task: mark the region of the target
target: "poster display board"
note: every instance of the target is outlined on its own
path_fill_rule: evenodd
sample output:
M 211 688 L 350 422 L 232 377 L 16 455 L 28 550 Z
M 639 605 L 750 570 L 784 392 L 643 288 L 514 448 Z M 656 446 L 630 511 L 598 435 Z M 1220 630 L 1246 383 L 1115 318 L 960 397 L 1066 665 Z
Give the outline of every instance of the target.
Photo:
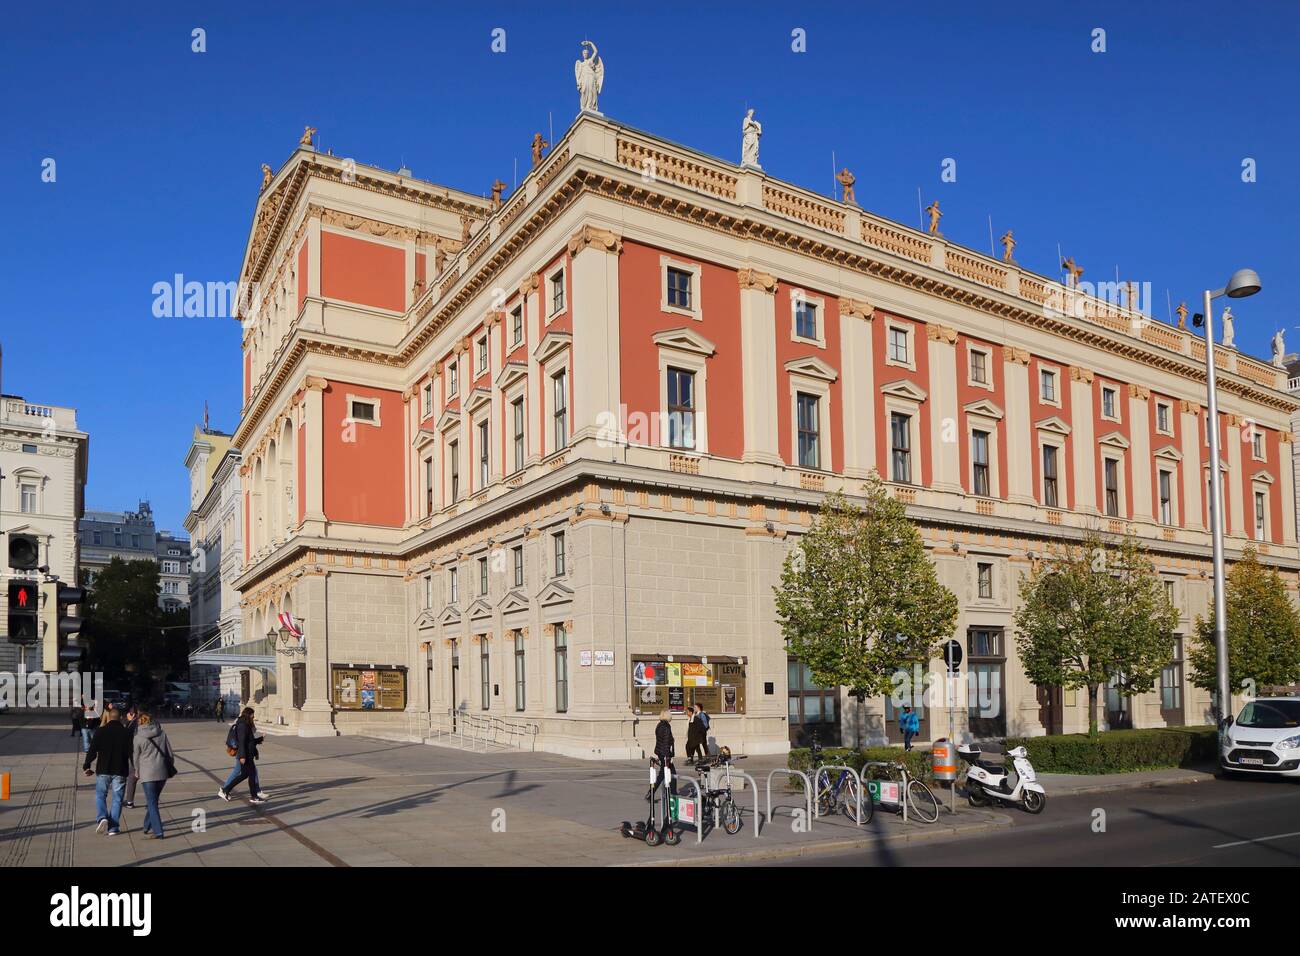
M 334 706 L 340 710 L 390 711 L 405 709 L 407 701 L 407 674 L 404 668 L 361 665 L 350 666 L 332 665 L 331 672 L 332 699 Z
M 633 655 L 630 704 L 634 713 L 640 715 L 655 715 L 666 707 L 675 714 L 698 702 L 711 714 L 745 714 L 746 666 L 733 661 L 711 660 L 707 663 L 701 658 L 675 656 L 672 662 L 643 655 Z

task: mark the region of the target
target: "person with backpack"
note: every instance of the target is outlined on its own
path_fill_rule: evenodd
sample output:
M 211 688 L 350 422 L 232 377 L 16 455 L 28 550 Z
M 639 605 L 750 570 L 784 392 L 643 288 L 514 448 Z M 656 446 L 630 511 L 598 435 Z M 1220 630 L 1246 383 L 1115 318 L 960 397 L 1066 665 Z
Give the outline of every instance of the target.
M 703 705 L 696 703 L 696 722 L 701 725 L 699 733 L 701 754 L 705 757 L 709 757 L 708 735 L 711 728 L 711 718 L 707 713 Z
M 245 779 L 249 782 L 250 797 L 249 803 L 260 804 L 267 802 L 269 795 L 261 790 L 256 765 L 258 746 L 265 739 L 256 733 L 253 707 L 245 707 L 240 716 L 230 729 L 226 742 L 227 752 L 236 758 L 236 764 L 225 784 L 218 791 L 218 796 L 229 803 L 232 789 Z
M 703 709 L 697 705 L 693 705 L 688 711 L 689 717 L 687 732 L 686 753 L 688 760 L 694 760 L 701 756 L 707 756 L 706 733 L 706 725 L 702 722 Z
M 899 715 L 899 727 L 904 739 L 904 749 L 909 752 L 912 748 L 912 739 L 920 730 L 919 715 L 906 703 Z
M 118 835 L 123 793 L 130 768 L 130 739 L 126 727 L 121 723 L 117 709 L 111 708 L 105 712 L 105 719 L 92 738 L 83 763 L 83 771 L 86 776 L 96 776 L 96 833 L 107 832 L 109 836 Z M 96 762 L 95 771 L 90 770 L 92 761 Z M 111 804 L 107 798 L 111 789 Z
M 177 774 L 173 752 L 169 739 L 160 724 L 153 720 L 150 714 L 142 709 L 138 715 L 138 722 L 133 742 L 133 770 L 144 790 L 146 802 L 146 810 L 143 833 L 152 839 L 164 839 L 163 827 L 159 806 L 160 795 L 167 781 Z

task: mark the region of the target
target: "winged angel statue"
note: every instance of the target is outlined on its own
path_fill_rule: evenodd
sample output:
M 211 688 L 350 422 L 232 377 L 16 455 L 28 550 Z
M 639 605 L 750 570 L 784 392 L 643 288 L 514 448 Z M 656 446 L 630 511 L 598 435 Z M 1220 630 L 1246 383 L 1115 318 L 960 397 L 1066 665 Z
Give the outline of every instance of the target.
M 580 111 L 598 113 L 598 96 L 603 86 L 604 72 L 604 65 L 593 42 L 584 40 L 581 45 L 582 59 L 575 62 L 575 78 L 580 97 Z M 590 47 L 590 55 L 586 48 Z

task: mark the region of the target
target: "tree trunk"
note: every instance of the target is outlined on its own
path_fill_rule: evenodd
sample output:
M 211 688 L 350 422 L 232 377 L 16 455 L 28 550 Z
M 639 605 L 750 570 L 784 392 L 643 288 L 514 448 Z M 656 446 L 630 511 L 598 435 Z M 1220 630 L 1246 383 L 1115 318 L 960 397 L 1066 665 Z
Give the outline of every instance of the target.
M 1101 685 L 1094 683 L 1088 683 L 1089 699 L 1089 737 L 1093 739 L 1097 738 L 1098 734 L 1098 695 Z

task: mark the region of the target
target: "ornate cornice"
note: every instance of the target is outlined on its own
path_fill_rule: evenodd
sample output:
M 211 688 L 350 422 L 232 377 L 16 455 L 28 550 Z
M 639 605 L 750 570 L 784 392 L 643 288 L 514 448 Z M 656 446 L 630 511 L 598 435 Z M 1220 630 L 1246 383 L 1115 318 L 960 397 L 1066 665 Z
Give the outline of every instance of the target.
M 737 271 L 738 284 L 741 290 L 756 290 L 771 294 L 775 293 L 777 286 L 777 279 L 772 275 L 750 268 L 743 268 Z
M 584 225 L 568 240 L 567 249 L 570 256 L 575 256 L 588 248 L 592 248 L 618 255 L 622 250 L 622 237 L 610 230 L 604 229 L 589 225 Z

